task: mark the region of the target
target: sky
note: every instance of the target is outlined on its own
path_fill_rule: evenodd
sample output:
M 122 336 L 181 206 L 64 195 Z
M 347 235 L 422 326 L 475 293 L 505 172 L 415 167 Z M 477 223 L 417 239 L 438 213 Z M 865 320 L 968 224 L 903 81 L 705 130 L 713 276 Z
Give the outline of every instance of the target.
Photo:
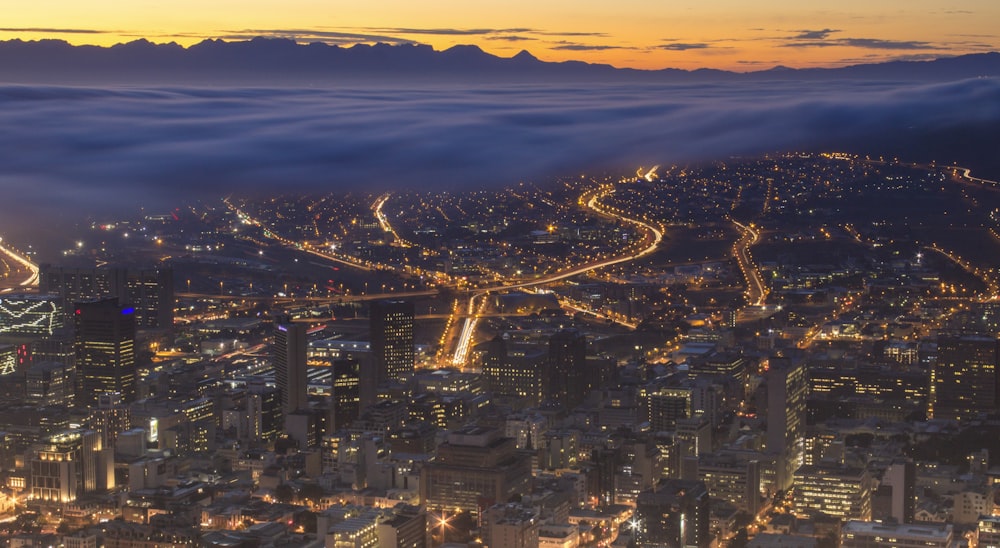
M 375 0 L 350 2 L 338 0 L 40 0 L 5 5 L 0 39 L 62 39 L 74 44 L 109 45 L 144 38 L 157 43 L 172 42 L 189 45 L 207 38 L 244 39 L 259 36 L 289 37 L 300 41 L 347 45 L 379 42 L 428 44 L 439 50 L 460 44 L 473 44 L 499 56 L 512 56 L 524 48 L 545 61 L 578 60 L 644 69 L 675 68 L 715 68 L 739 71 L 767 69 L 779 65 L 794 67 L 839 66 L 897 59 L 926 59 L 1000 49 L 1000 3 L 995 0 L 840 0 L 836 2 L 789 0 L 509 0 L 503 2 L 458 0 Z

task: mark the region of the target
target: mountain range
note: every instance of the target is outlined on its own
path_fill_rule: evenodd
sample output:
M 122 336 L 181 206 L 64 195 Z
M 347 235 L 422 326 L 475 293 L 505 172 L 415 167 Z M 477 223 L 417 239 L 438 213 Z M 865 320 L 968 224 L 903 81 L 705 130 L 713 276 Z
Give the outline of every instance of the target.
M 426 45 L 361 44 L 345 47 L 320 43 L 300 44 L 286 38 L 257 38 L 245 41 L 209 39 L 185 48 L 175 43 L 157 44 L 144 39 L 107 47 L 70 44 L 62 40 L 0 41 L 0 82 L 69 84 L 86 83 L 161 83 L 303 85 L 345 80 L 426 82 L 503 83 L 602 82 L 614 83 L 736 81 L 856 79 L 865 80 L 945 81 L 1000 75 L 1000 52 L 964 55 L 927 61 L 898 61 L 833 68 L 780 68 L 744 73 L 711 69 L 685 70 L 677 69 L 641 70 L 575 61 L 545 62 L 525 50 L 510 58 L 494 56 L 476 46 L 460 45 L 439 52 Z

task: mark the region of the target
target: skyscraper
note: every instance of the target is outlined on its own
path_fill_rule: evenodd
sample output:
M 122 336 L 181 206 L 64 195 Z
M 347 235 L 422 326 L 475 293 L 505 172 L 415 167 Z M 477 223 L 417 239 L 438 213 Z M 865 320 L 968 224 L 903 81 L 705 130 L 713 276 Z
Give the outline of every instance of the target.
M 414 351 L 414 306 L 412 302 L 402 301 L 376 301 L 371 304 L 370 318 L 371 346 L 376 368 L 376 380 L 380 384 L 390 380 L 397 380 L 413 373 L 415 360 Z
M 307 365 L 307 347 L 306 324 L 275 323 L 273 354 L 273 365 L 275 372 L 275 381 L 280 393 L 283 413 L 286 417 L 295 411 L 307 409 L 308 405 L 306 393 L 307 385 L 306 369 Z
M 563 330 L 554 334 L 549 341 L 548 398 L 567 409 L 571 409 L 582 403 L 587 394 L 584 372 L 586 364 L 586 337 L 577 330 Z
M 786 490 L 791 486 L 795 471 L 801 463 L 806 421 L 806 404 L 808 384 L 804 363 L 787 358 L 772 357 L 766 376 L 767 390 L 767 451 L 779 457 L 777 476 L 778 488 Z
M 102 394 L 119 393 L 125 403 L 134 401 L 136 393 L 135 333 L 135 313 L 133 308 L 120 306 L 116 298 L 90 302 L 77 303 L 74 311 L 75 337 L 74 343 L 77 369 L 77 403 L 82 407 L 96 407 Z
M 631 527 L 635 534 L 636 545 L 641 547 L 676 546 L 707 548 L 711 541 L 710 524 L 710 504 L 708 491 L 702 482 L 675 479 L 661 480 L 653 489 L 640 492 L 637 498 L 635 516 Z
M 332 371 L 331 388 L 329 407 L 330 414 L 327 424 L 327 432 L 331 433 L 345 427 L 359 418 L 361 409 L 361 369 L 360 362 L 355 359 L 340 359 L 332 361 L 330 366 Z
M 998 340 L 993 337 L 974 335 L 955 336 L 941 334 L 938 338 L 938 355 L 936 363 L 931 369 L 928 417 L 958 420 L 968 420 L 980 413 L 990 413 L 997 409 L 998 355 Z

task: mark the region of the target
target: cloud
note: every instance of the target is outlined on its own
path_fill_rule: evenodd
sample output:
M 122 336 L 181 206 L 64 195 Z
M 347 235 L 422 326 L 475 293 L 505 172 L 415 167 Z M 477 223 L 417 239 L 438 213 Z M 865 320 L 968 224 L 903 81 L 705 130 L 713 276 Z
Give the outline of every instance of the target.
M 373 43 L 378 42 L 397 45 L 416 43 L 412 40 L 389 35 L 309 29 L 245 29 L 221 31 L 221 36 L 227 39 L 246 40 L 263 37 L 268 38 L 282 38 L 291 39 L 300 42 L 323 42 L 328 44 L 349 45 L 360 43 Z
M 396 27 L 361 27 L 361 29 L 371 32 L 395 34 L 424 35 L 468 36 L 475 36 L 497 34 L 513 34 L 534 32 L 532 28 L 506 28 L 502 29 L 486 28 L 473 28 L 467 29 L 445 28 L 418 28 Z
M 801 48 L 824 47 L 848 47 L 879 50 L 938 50 L 943 49 L 941 46 L 922 41 L 903 41 L 867 38 L 838 38 L 829 40 L 795 40 L 785 43 L 782 47 L 797 47 Z
M 223 88 L 93 88 L 62 86 L 0 86 L 0 126 L 17 129 L 0 135 L 0 231 L 15 227 L 19 221 L 79 216 L 97 212 L 130 215 L 140 204 L 153 210 L 177 206 L 198 198 L 215 199 L 230 193 L 322 192 L 495 187 L 597 169 L 631 170 L 637 165 L 724 158 L 730 155 L 890 142 L 901 136 L 975 124 L 1000 124 L 1000 80 L 976 79 L 940 85 L 822 82 L 583 85 L 460 87 L 343 86 L 303 89 Z
M 9 33 L 19 33 L 23 32 L 55 34 L 97 34 L 118 33 L 121 31 L 115 31 L 92 29 L 55 28 L 35 27 L 7 27 L 0 28 L 0 32 Z
M 632 47 L 611 45 L 603 45 L 587 44 L 561 41 L 552 46 L 549 48 L 554 50 L 577 51 L 600 51 L 626 49 L 636 49 Z
M 840 30 L 826 28 L 819 30 L 801 30 L 792 38 L 798 40 L 822 40 L 827 38 L 834 33 L 840 32 Z
M 664 44 L 656 46 L 656 49 L 659 49 L 671 51 L 682 51 L 706 49 L 713 47 L 711 44 L 705 43 L 691 43 L 676 42 L 672 43 Z
M 520 41 L 531 41 L 538 40 L 538 38 L 516 35 L 499 35 L 497 36 L 490 36 L 485 38 L 486 40 L 503 41 L 515 42 Z

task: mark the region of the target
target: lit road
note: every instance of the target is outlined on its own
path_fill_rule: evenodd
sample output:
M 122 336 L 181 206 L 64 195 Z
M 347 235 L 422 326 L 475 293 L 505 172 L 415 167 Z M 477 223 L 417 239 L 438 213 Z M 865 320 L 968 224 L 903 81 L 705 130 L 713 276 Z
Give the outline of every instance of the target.
M 36 288 L 39 284 L 39 268 L 25 256 L 18 251 L 11 247 L 2 243 L 2 239 L 0 239 L 0 253 L 5 255 L 20 267 L 26 271 L 27 277 L 17 285 L 22 288 Z M 7 288 L 4 292 L 9 292 L 13 288 Z
M 968 273 L 978 278 L 985 284 L 986 288 L 985 294 L 981 297 L 984 301 L 989 300 L 997 300 L 1000 296 L 1000 285 L 990 274 L 987 270 L 980 269 L 953 253 L 947 251 L 933 244 L 925 247 L 924 248 L 935 252 L 945 257 L 960 267 Z
M 328 251 L 317 249 L 309 245 L 293 241 L 277 234 L 271 230 L 260 221 L 251 217 L 250 215 L 240 210 L 235 206 L 226 197 L 223 201 L 229 209 L 235 213 L 241 221 L 247 224 L 262 228 L 266 237 L 273 239 L 287 246 L 313 255 L 327 260 L 362 270 L 367 271 L 373 270 L 373 266 L 345 256 L 340 256 Z
M 392 235 L 394 239 L 394 243 L 402 247 L 412 247 L 413 244 L 403 239 L 392 226 L 383 210 L 385 204 L 389 199 L 392 194 L 386 193 L 379 198 L 372 206 L 373 212 L 379 224 L 383 231 Z
M 528 281 L 502 285 L 478 290 L 470 299 L 467 308 L 465 321 L 461 330 L 452 360 L 453 365 L 463 367 L 468 359 L 468 354 L 479 318 L 486 301 L 485 296 L 491 292 L 525 288 L 547 284 L 571 278 L 598 269 L 633 261 L 654 253 L 659 247 L 663 239 L 663 233 L 661 229 L 642 220 L 627 216 L 600 204 L 600 199 L 614 193 L 616 189 L 613 185 L 605 185 L 592 195 L 586 194 L 580 198 L 579 203 L 599 215 L 610 219 L 635 225 L 645 233 L 644 247 L 633 252 L 620 256 L 572 267 Z
M 747 283 L 747 301 L 750 306 L 763 306 L 767 296 L 767 289 L 757 266 L 754 262 L 750 253 L 749 248 L 759 240 L 759 232 L 751 227 L 734 220 L 730 221 L 741 231 L 742 237 L 734 245 L 734 254 Z

